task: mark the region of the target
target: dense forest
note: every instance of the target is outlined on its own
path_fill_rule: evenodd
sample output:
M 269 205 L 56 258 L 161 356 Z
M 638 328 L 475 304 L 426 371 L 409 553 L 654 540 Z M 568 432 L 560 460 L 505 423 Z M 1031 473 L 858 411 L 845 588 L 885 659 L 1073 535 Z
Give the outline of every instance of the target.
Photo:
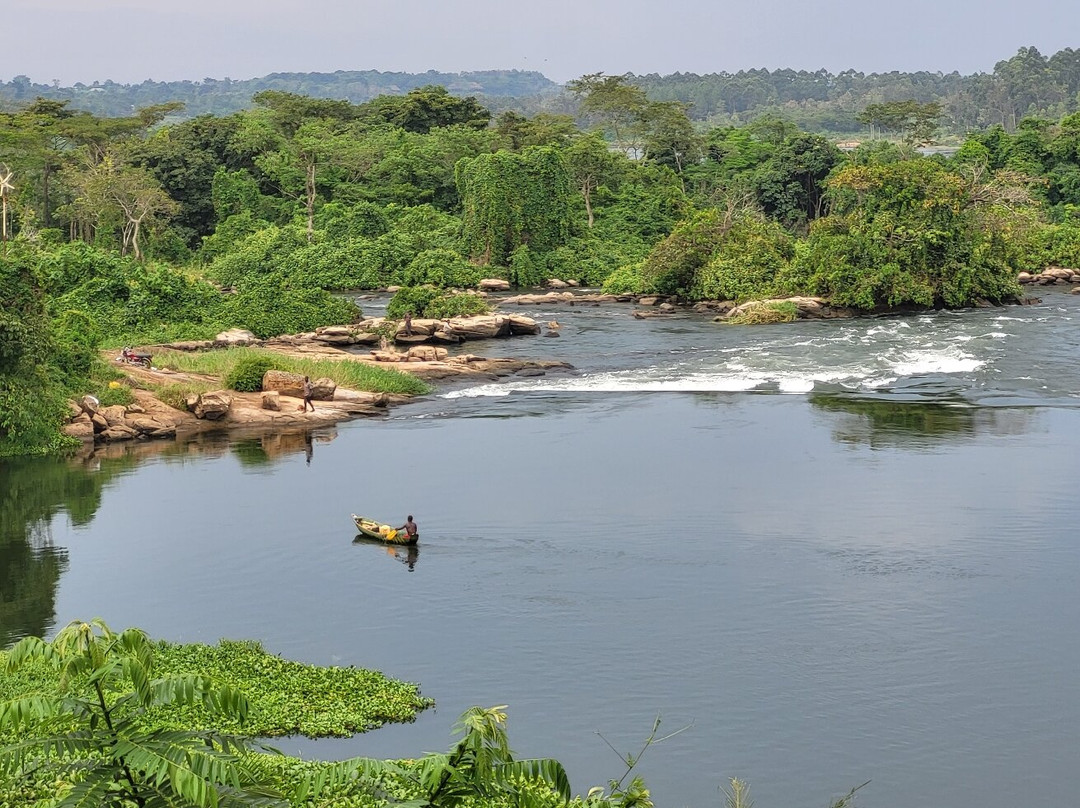
M 1057 119 L 1080 109 L 1080 50 L 1066 48 L 1048 57 L 1027 46 L 1012 57 L 998 62 L 991 73 L 892 72 L 867 74 L 851 69 L 835 74 L 825 70 L 754 69 L 698 75 L 690 73 L 634 75 L 624 77 L 645 91 L 650 100 L 682 102 L 692 120 L 716 125 L 744 123 L 761 116 L 781 116 L 810 132 L 851 134 L 866 130 L 860 115 L 868 105 L 906 101 L 940 105 L 940 133 L 962 135 L 997 124 L 1012 132 L 1021 118 L 1032 115 Z M 362 103 L 381 95 L 402 94 L 426 85 L 445 86 L 452 94 L 477 96 L 494 112 L 510 110 L 531 116 L 541 112 L 578 115 L 578 98 L 537 72 L 510 70 L 450 74 L 431 71 L 421 74 L 368 71 L 324 73 L 278 73 L 247 80 L 216 79 L 120 84 L 109 81 L 63 87 L 56 84 L 35 84 L 22 75 L 0 84 L 0 109 L 40 98 L 70 102 L 71 108 L 103 116 L 123 116 L 138 108 L 172 102 L 182 102 L 185 118 L 206 114 L 224 115 L 250 108 L 255 94 L 270 90 Z
M 900 307 L 955 307 L 1015 300 L 1017 272 L 1057 264 L 1080 266 L 1080 113 L 1047 118 L 1030 115 L 973 133 L 951 158 L 922 156 L 916 148 L 934 137 L 941 109 L 918 98 L 878 101 L 858 111 L 879 136 L 848 152 L 780 116 L 762 115 L 744 125 L 696 126 L 682 101 L 656 99 L 629 77 L 593 74 L 567 84 L 576 114 L 494 112 L 481 99 L 429 85 L 359 103 L 265 90 L 242 112 L 178 119 L 179 103 L 156 104 L 119 116 L 95 116 L 62 99 L 31 98 L 0 114 L 0 186 L 3 250 L 0 266 L 0 455 L 62 446 L 56 428 L 66 398 L 97 383 L 96 350 L 101 346 L 207 337 L 236 325 L 263 337 L 356 320 L 360 310 L 333 291 L 404 286 L 391 311 L 443 316 L 484 311 L 488 302 L 474 294 L 455 294 L 492 275 L 526 288 L 556 277 L 619 292 L 656 292 L 687 300 L 742 300 L 812 293 L 863 311 Z

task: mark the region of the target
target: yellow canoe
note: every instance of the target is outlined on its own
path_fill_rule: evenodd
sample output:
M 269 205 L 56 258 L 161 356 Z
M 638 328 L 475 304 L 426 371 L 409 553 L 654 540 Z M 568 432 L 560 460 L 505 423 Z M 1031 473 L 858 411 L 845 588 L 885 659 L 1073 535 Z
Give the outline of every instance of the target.
M 360 534 L 368 538 L 378 540 L 388 544 L 405 545 L 416 545 L 419 535 L 410 537 L 406 532 L 394 529 L 383 523 L 352 514 L 355 525 Z

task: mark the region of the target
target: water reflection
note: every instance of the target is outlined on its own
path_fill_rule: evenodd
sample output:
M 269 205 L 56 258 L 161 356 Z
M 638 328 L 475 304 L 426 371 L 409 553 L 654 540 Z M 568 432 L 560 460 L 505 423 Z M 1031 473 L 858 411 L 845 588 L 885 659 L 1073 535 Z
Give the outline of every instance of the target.
M 959 399 L 944 401 L 899 401 L 838 394 L 809 396 L 810 403 L 817 409 L 834 416 L 831 435 L 840 444 L 864 445 L 873 449 L 894 448 L 929 450 L 948 444 L 967 442 L 978 436 L 990 435 L 995 436 L 1022 435 L 1032 431 L 1036 410 L 1031 408 L 1010 408 L 976 407 Z
M 0 461 L 0 647 L 5 647 L 25 635 L 45 635 L 53 627 L 57 586 L 61 575 L 67 568 L 67 550 L 53 545 L 51 522 L 58 513 L 66 512 L 73 525 L 88 525 L 100 505 L 103 488 L 110 479 L 132 467 L 134 461 L 120 460 L 104 463 L 88 456 L 66 460 L 57 458 L 31 459 L 22 458 Z
M 419 547 L 415 545 L 408 546 L 389 545 L 384 542 L 358 534 L 353 540 L 353 545 L 366 545 L 381 548 L 386 555 L 407 566 L 409 572 L 413 572 L 418 561 L 419 553 Z
M 306 464 L 310 466 L 314 457 L 316 443 L 327 443 L 332 441 L 339 435 L 335 429 L 324 429 L 320 430 L 297 430 L 258 435 L 230 440 L 231 451 L 244 467 L 250 470 L 257 470 L 289 455 L 303 453 Z

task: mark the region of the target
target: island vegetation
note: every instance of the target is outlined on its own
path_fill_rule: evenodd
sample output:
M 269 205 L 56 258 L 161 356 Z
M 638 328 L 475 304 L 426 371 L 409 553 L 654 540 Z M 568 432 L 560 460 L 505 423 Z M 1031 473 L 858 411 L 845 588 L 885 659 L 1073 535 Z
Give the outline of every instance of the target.
M 358 321 L 362 312 L 338 290 L 403 287 L 390 305 L 390 316 L 446 317 L 487 311 L 489 303 L 477 294 L 456 294 L 491 276 L 528 288 L 556 278 L 619 293 L 662 294 L 683 302 L 816 296 L 854 311 L 1005 303 L 1019 298 L 1018 272 L 1080 263 L 1080 117 L 1072 98 L 1044 104 L 1070 88 L 1069 52 L 1046 59 L 1027 49 L 994 72 L 994 79 L 1011 88 L 1014 115 L 978 122 L 952 156 L 924 155 L 918 149 L 936 135 L 944 113 L 923 95 L 864 104 L 858 114 L 875 135 L 855 148 L 800 128 L 788 117 L 761 114 L 743 125 L 709 125 L 691 118 L 691 107 L 632 77 L 593 74 L 567 84 L 575 114 L 500 112 L 435 85 L 354 103 L 265 88 L 240 112 L 179 119 L 183 104 L 169 99 L 117 118 L 97 115 L 54 97 L 23 98 L 0 116 L 3 260 L 0 264 L 0 455 L 50 451 L 66 445 L 57 428 L 69 397 L 90 391 L 106 396 L 114 375 L 97 360 L 101 347 L 209 339 L 226 328 L 244 328 L 261 338 Z M 791 305 L 778 303 L 743 320 L 791 319 Z M 1010 77 L 1036 75 L 1034 95 L 1022 104 Z

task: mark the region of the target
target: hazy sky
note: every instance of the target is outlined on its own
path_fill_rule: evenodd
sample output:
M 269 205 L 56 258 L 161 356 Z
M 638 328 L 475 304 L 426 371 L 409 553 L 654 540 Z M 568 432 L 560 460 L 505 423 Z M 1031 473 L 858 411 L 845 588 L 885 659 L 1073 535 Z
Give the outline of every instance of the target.
M 1080 4 L 1075 0 L 913 0 L 883 3 L 875 0 L 549 0 L 526 3 L 511 0 L 103 0 L 0 0 L 0 80 L 23 74 L 38 82 L 140 81 L 262 76 L 271 72 L 379 69 L 385 71 L 535 69 L 560 82 L 590 72 L 707 72 L 757 67 L 876 71 L 901 70 L 990 71 L 998 60 L 1012 56 L 1020 46 L 1033 45 L 1048 55 L 1064 47 L 1080 47 Z

